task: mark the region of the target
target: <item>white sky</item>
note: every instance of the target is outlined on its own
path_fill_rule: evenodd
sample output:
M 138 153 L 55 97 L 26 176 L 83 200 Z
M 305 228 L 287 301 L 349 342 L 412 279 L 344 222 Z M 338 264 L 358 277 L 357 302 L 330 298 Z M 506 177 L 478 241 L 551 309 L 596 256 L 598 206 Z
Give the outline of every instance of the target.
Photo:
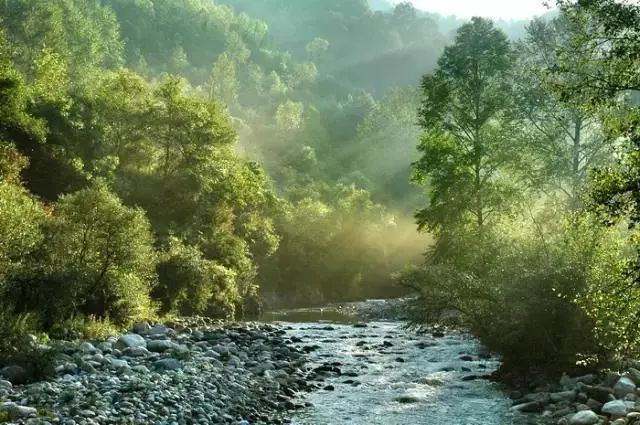
M 416 8 L 445 15 L 455 15 L 465 19 L 474 16 L 481 16 L 496 19 L 522 19 L 543 14 L 549 10 L 542 4 L 544 0 L 411 0 Z M 548 3 L 555 3 L 551 1 Z

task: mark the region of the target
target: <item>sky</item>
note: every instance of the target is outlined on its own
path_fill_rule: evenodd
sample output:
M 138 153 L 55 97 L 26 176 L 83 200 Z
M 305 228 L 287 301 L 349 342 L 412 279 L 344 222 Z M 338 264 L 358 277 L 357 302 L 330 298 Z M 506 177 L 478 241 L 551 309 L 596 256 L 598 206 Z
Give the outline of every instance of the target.
M 544 0 L 411 0 L 416 8 L 445 15 L 454 15 L 464 18 L 475 16 L 489 17 L 495 19 L 523 19 L 544 14 L 548 9 L 542 4 Z

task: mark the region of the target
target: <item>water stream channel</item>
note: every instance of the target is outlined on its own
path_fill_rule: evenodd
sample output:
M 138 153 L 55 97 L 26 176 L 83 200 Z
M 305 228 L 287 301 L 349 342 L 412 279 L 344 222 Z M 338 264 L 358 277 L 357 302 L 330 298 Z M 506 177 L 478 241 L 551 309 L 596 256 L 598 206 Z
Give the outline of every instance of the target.
M 440 425 L 524 425 L 540 423 L 538 418 L 510 412 L 511 403 L 496 384 L 484 378 L 499 366 L 499 361 L 483 354 L 480 346 L 474 338 L 464 333 L 453 332 L 442 335 L 420 335 L 404 328 L 401 322 L 385 322 L 375 321 L 357 325 L 355 317 L 334 312 L 298 311 L 269 317 L 284 324 L 290 337 L 299 347 L 309 349 L 312 365 L 325 370 L 318 374 L 324 377 L 318 384 L 324 389 L 309 394 L 307 400 L 312 406 L 295 413 L 293 424 L 335 425 L 340 424 L 367 425 L 408 425 L 417 424 Z

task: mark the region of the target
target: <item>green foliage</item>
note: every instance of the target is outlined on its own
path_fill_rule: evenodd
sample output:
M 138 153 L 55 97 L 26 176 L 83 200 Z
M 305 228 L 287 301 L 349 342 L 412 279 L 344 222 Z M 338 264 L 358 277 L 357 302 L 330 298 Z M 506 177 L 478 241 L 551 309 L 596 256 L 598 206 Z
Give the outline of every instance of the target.
M 7 279 L 11 279 L 11 275 L 18 274 L 27 266 L 25 258 L 38 247 L 43 238 L 40 226 L 45 216 L 43 208 L 22 187 L 17 184 L 0 180 L 0 296 L 7 288 Z
M 159 283 L 152 295 L 161 302 L 161 312 L 182 315 L 204 315 L 221 318 L 233 318 L 235 305 L 239 300 L 239 294 L 236 282 L 236 276 L 234 272 L 210 260 L 203 258 L 202 252 L 194 247 L 186 246 L 176 239 L 170 239 L 167 251 L 158 265 L 158 271 Z
M 96 341 L 103 340 L 110 336 L 117 335 L 120 329 L 111 322 L 108 317 L 100 318 L 93 316 L 84 316 L 77 313 L 72 316 L 56 322 L 47 332 L 53 338 L 67 340 L 75 340 L 82 339 Z
M 119 325 L 126 325 L 137 319 L 148 317 L 152 314 L 149 292 L 155 281 L 153 243 L 148 223 L 142 211 L 123 206 L 117 196 L 99 183 L 76 193 L 63 196 L 54 207 L 52 216 L 45 222 L 43 229 L 45 237 L 40 254 L 34 258 L 34 263 L 27 272 L 17 278 L 10 288 L 10 298 L 20 311 L 39 311 L 45 320 L 45 325 L 50 326 L 57 321 L 69 318 L 78 313 L 104 318 L 108 317 Z
M 429 205 L 417 213 L 419 227 L 441 232 L 457 225 L 473 224 L 480 229 L 512 206 L 517 187 L 510 174 L 519 162 L 520 150 L 517 141 L 511 93 L 508 83 L 514 60 L 512 48 L 504 33 L 494 27 L 491 21 L 476 18 L 459 28 L 454 44 L 446 48 L 433 75 L 424 76 L 422 84 L 423 101 L 419 120 L 425 131 L 418 148 L 423 157 L 414 164 L 414 180 L 430 187 Z

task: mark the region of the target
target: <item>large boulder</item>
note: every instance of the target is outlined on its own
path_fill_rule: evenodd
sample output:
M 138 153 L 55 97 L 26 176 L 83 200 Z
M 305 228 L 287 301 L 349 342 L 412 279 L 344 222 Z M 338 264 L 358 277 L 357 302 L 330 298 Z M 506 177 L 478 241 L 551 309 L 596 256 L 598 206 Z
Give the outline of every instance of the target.
M 16 419 L 33 417 L 37 416 L 37 409 L 31 407 L 23 406 L 17 404 L 12 402 L 5 402 L 0 404 L 0 412 L 5 412 L 10 419 Z
M 15 385 L 19 385 L 26 384 L 28 380 L 29 376 L 28 371 L 24 368 L 20 366 L 16 365 L 10 365 L 0 369 L 0 377 L 2 377 L 10 382 Z
M 152 352 L 161 353 L 171 349 L 175 349 L 179 348 L 179 345 L 169 340 L 151 340 L 147 342 L 147 349 Z
M 178 360 L 171 358 L 167 358 L 165 359 L 158 360 L 153 363 L 153 364 L 156 369 L 163 370 L 178 370 L 182 368 L 182 364 Z
M 114 347 L 119 350 L 123 350 L 127 348 L 131 348 L 142 347 L 146 348 L 146 340 L 141 336 L 137 334 L 129 333 L 121 336 L 115 343 Z
M 621 377 L 616 383 L 613 388 L 614 395 L 618 398 L 622 398 L 628 394 L 635 393 L 636 388 L 636 384 L 628 377 Z
M 604 404 L 601 410 L 602 413 L 615 417 L 620 417 L 624 416 L 628 413 L 628 409 L 627 405 L 624 401 L 620 400 L 614 400 L 616 401 L 611 401 Z
M 570 418 L 569 423 L 571 425 L 593 425 L 599 423 L 600 419 L 599 416 L 590 410 L 581 411 L 576 413 Z
M 630 368 L 628 371 L 628 375 L 631 380 L 637 385 L 640 385 L 640 370 L 634 368 Z

